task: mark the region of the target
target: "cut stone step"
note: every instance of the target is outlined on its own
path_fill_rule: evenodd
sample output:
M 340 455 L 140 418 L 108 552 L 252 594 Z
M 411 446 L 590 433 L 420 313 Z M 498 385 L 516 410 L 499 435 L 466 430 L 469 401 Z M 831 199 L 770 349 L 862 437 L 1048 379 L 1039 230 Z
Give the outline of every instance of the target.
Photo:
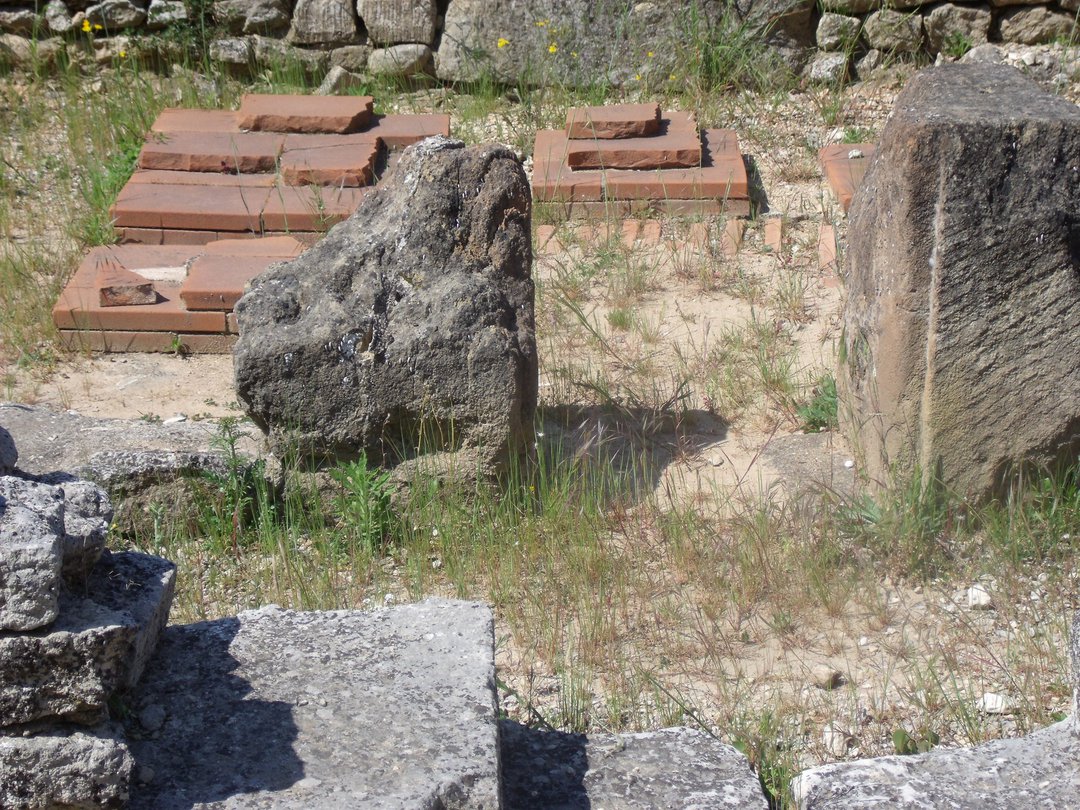
M 60 329 L 59 333 L 61 344 L 66 350 L 86 352 L 118 352 L 204 354 L 230 354 L 237 340 L 237 334 L 192 334 L 161 331 L 129 331 L 109 330 L 93 331 Z
M 819 150 L 819 161 L 827 183 L 838 201 L 843 212 L 847 212 L 854 194 L 861 184 L 871 157 L 875 151 L 875 144 L 832 144 Z
M 130 748 L 137 763 L 153 777 L 131 786 L 131 810 L 173 810 L 195 808 L 401 808 L 446 807 L 492 810 L 501 807 L 492 614 L 486 604 L 434 600 L 373 612 L 345 611 L 302 613 L 268 607 L 223 620 L 167 628 L 156 656 L 131 700 Z M 165 723 L 148 735 L 135 719 L 149 711 L 165 717 Z
M 374 116 L 371 125 L 364 133 L 379 137 L 389 149 L 399 149 L 438 134 L 448 138 L 450 134 L 450 116 L 446 114 L 392 114 Z
M 325 231 L 333 225 L 349 217 L 359 205 L 363 195 L 370 191 L 370 187 L 352 188 L 336 188 L 313 186 L 279 186 L 271 191 L 262 212 L 261 221 L 263 231 Z
M 383 144 L 380 139 L 365 133 L 361 135 L 341 136 L 313 135 L 287 135 L 280 159 L 280 170 L 285 184 L 290 186 L 307 185 L 356 187 L 370 185 L 374 179 L 375 165 Z
M 671 133 L 663 132 L 652 137 L 609 140 L 568 140 L 566 151 L 566 162 L 573 170 L 606 169 L 662 169 L 699 167 L 702 162 L 702 148 L 700 135 L 696 133 Z
M 249 173 L 245 174 L 214 172 L 198 172 L 146 169 L 136 169 L 127 183 L 133 184 L 194 185 L 199 186 L 244 188 L 273 187 L 277 182 L 277 175 L 270 173 Z
M 157 302 L 157 295 L 153 287 L 153 283 L 145 277 L 125 268 L 112 255 L 100 254 L 94 260 L 96 269 L 95 284 L 98 290 L 100 305 L 104 307 L 115 306 L 126 306 L 144 304 L 153 304 Z
M 285 140 L 285 135 L 268 132 L 214 133 L 198 132 L 171 132 L 149 134 L 138 156 L 138 168 L 194 172 L 247 173 L 274 172 Z
M 172 108 L 164 108 L 151 127 L 151 131 L 164 133 L 175 132 L 224 133 L 240 133 L 236 112 L 228 110 L 215 110 Z
M 644 103 L 573 108 L 568 112 L 566 131 L 570 139 L 603 139 L 640 138 L 657 134 L 660 129 L 661 112 L 659 103 Z
M 241 256 L 232 255 L 204 255 L 192 261 L 187 278 L 181 288 L 180 295 L 189 310 L 208 310 L 231 311 L 243 293 L 248 282 L 264 271 L 272 264 L 280 261 L 283 257 L 259 256 Z
M 226 329 L 224 314 L 220 312 L 195 312 L 186 310 L 179 295 L 179 285 L 157 285 L 160 298 L 157 304 L 109 308 L 100 306 L 95 290 L 69 285 L 62 293 L 53 310 L 53 320 L 58 329 L 78 330 L 131 331 L 191 333 L 224 333 Z
M 276 132 L 321 133 L 352 133 L 365 128 L 372 118 L 373 98 L 369 96 L 315 96 L 260 94 L 243 94 L 237 115 L 239 127 L 244 130 Z
M 128 183 L 121 191 L 110 212 L 116 226 L 122 228 L 162 228 L 213 231 L 248 231 L 257 232 L 261 230 L 260 216 L 272 192 L 271 188 L 227 186 L 209 188 L 197 185 L 132 184 Z

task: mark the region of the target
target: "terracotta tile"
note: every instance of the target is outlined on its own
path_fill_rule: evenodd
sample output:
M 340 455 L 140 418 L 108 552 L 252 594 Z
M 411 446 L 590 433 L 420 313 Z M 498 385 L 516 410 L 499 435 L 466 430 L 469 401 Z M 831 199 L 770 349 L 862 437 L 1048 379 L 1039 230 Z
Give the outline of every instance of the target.
M 313 246 L 324 236 L 324 232 L 304 232 L 268 231 L 265 232 L 265 238 L 282 237 L 288 237 L 293 238 L 300 243 L 306 248 Z
M 240 131 L 236 112 L 229 110 L 215 110 L 172 108 L 165 108 L 151 126 L 151 132 L 208 132 L 223 133 Z
M 281 134 L 265 132 L 214 133 L 173 132 L 169 133 L 151 133 L 139 153 L 138 166 L 144 169 L 215 173 L 266 173 L 275 171 L 285 136 Z
M 732 130 L 705 130 L 703 134 L 704 164 L 701 168 L 642 171 L 610 170 L 604 173 L 604 193 L 610 199 L 716 199 L 727 200 L 748 198 L 749 192 L 745 165 L 739 150 L 737 136 Z
M 623 245 L 627 247 L 632 247 L 639 237 L 641 229 L 641 222 L 637 219 L 627 219 L 622 222 L 621 238 Z
M 163 244 L 168 245 L 179 245 L 200 246 L 215 241 L 220 238 L 219 232 L 215 231 L 172 229 L 163 229 Z
M 634 200 L 634 212 L 654 212 L 674 216 L 694 216 L 725 215 L 733 217 L 744 217 L 749 216 L 750 210 L 749 200 L 731 199 L 724 200 L 716 199 L 666 199 L 662 200 Z
M 119 243 L 124 244 L 130 243 L 152 245 L 159 245 L 163 244 L 163 234 L 160 228 L 121 228 L 117 230 L 117 239 Z
M 71 330 L 63 329 L 59 331 L 61 344 L 67 349 L 73 351 L 173 353 L 178 341 L 185 353 L 198 354 L 227 354 L 232 352 L 236 342 L 236 334 L 180 334 L 169 332 L 98 330 Z
M 405 114 L 403 115 L 390 115 L 374 116 L 371 125 L 363 132 L 379 136 L 388 149 L 398 149 L 435 135 L 450 136 L 450 116 L 445 114 Z
M 742 244 L 746 224 L 745 220 L 736 218 L 729 218 L 725 223 L 724 229 L 721 238 L 721 250 L 726 257 L 731 258 L 735 257 L 738 253 Z
M 235 255 L 206 255 L 196 258 L 189 268 L 187 277 L 180 289 L 180 296 L 188 310 L 197 311 L 207 310 L 230 311 L 243 293 L 247 283 L 281 259 L 277 257 L 261 256 L 243 256 Z
M 764 226 L 764 244 L 766 249 L 778 255 L 781 253 L 784 234 L 783 218 L 779 216 L 772 216 L 765 219 Z
M 92 291 L 97 291 L 97 270 L 101 260 L 114 260 L 127 269 L 145 276 L 154 274 L 145 271 L 166 267 L 173 268 L 183 267 L 191 260 L 202 253 L 202 248 L 197 246 L 163 246 L 136 244 L 102 246 L 91 249 L 79 264 L 68 285 Z
M 128 184 L 121 191 L 110 211 L 116 226 L 138 228 L 166 228 L 176 230 L 209 231 L 233 231 L 258 230 L 260 226 L 259 216 L 272 190 L 267 188 L 239 188 L 231 186 L 212 188 L 188 185 Z
M 703 222 L 691 222 L 687 240 L 689 244 L 699 247 L 705 247 L 709 245 L 710 239 L 709 226 Z
M 662 169 L 699 167 L 702 162 L 702 146 L 700 136 L 696 133 L 665 133 L 646 138 L 630 138 L 610 140 L 569 140 L 567 149 L 566 162 L 573 170 L 587 169 Z
M 569 138 L 602 139 L 635 138 L 655 135 L 660 129 L 660 105 L 644 103 L 570 108 L 567 117 L 567 134 Z
M 270 257 L 285 259 L 297 257 L 308 247 L 292 235 L 268 236 L 258 239 L 239 239 L 227 238 L 212 242 L 206 245 L 202 255 L 209 256 Z
M 218 187 L 241 187 L 245 188 L 272 187 L 277 183 L 277 175 L 273 173 L 252 173 L 244 174 L 212 172 L 177 171 L 149 169 L 139 169 L 134 172 L 128 182 L 134 184 L 196 185 Z
M 191 312 L 185 309 L 179 295 L 179 286 L 155 285 L 160 297 L 157 304 L 119 307 L 100 307 L 95 291 L 69 285 L 62 293 L 53 310 L 54 322 L 59 329 L 78 329 L 132 331 L 215 332 L 223 333 L 225 329 L 224 313 L 218 312 Z
M 99 254 L 94 257 L 95 273 L 94 285 L 98 291 L 100 305 L 105 307 L 155 304 L 158 298 L 151 281 L 135 272 L 124 267 L 113 254 Z
M 875 151 L 874 144 L 834 144 L 819 150 L 819 160 L 827 183 L 839 202 L 841 208 L 845 213 L 849 209 L 853 195 L 861 184 L 868 164 Z
M 557 228 L 553 225 L 547 224 L 542 225 L 538 225 L 536 229 L 536 238 L 535 242 L 537 250 L 542 253 L 548 253 L 559 252 L 561 248 L 556 237 Z
M 532 185 L 534 199 L 541 201 L 600 201 L 603 196 L 603 176 L 601 172 L 583 171 L 572 172 L 565 163 L 568 141 L 563 132 L 551 130 L 539 130 L 535 139 Z
M 823 222 L 819 228 L 818 253 L 818 266 L 820 271 L 835 274 L 837 270 L 837 250 L 834 226 Z
M 285 146 L 280 158 L 280 169 L 284 182 L 288 185 L 346 186 L 351 187 L 365 186 L 373 183 L 375 164 L 381 148 L 381 141 L 376 137 L 365 134 L 360 136 L 290 135 L 286 137 Z
M 271 191 L 262 212 L 263 230 L 268 231 L 281 231 L 291 233 L 298 231 L 315 231 L 322 232 L 351 215 L 359 205 L 362 197 L 371 188 L 326 188 L 315 186 L 279 186 Z
M 646 219 L 642 225 L 641 240 L 648 245 L 656 245 L 660 244 L 662 233 L 662 227 L 660 221 L 655 219 Z
M 277 132 L 324 133 L 351 133 L 365 128 L 371 119 L 373 100 L 370 96 L 321 96 L 254 94 L 243 94 L 239 108 L 238 119 L 240 129 Z

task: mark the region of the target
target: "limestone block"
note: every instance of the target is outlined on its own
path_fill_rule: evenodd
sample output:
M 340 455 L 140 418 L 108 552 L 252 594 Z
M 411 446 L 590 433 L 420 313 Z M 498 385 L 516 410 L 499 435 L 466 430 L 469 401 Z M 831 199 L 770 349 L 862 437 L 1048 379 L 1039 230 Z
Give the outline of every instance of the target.
M 291 20 L 291 4 L 286 0 L 215 0 L 212 7 L 215 20 L 224 25 L 231 34 L 271 34 L 288 30 Z
M 816 55 L 807 67 L 805 72 L 808 79 L 812 82 L 824 84 L 835 84 L 844 80 L 847 76 L 849 59 L 846 53 L 833 53 L 823 52 Z
M 842 392 L 841 421 L 860 449 L 868 477 L 879 484 L 913 475 L 936 476 L 960 494 L 981 497 L 997 490 L 1017 468 L 1076 459 L 1080 444 L 1080 282 L 1080 108 L 1048 93 L 1010 67 L 974 63 L 939 66 L 917 74 L 900 95 L 849 215 L 848 286 L 838 385 Z
M 986 43 L 992 19 L 992 13 L 984 7 L 959 5 L 952 3 L 945 3 L 934 7 L 924 17 L 924 27 L 930 51 L 934 54 L 945 51 L 951 39 L 958 39 L 970 48 Z
M 75 26 L 72 15 L 66 4 L 61 0 L 49 0 L 44 9 L 44 14 L 48 28 L 53 33 L 61 35 L 69 32 L 73 30 Z
M 999 22 L 1001 39 L 1006 42 L 1034 45 L 1069 39 L 1078 29 L 1075 14 L 1052 10 L 1044 6 L 1012 8 L 1004 13 Z
M 48 514 L 12 500 L 0 492 L 0 630 L 26 631 L 45 626 L 55 620 L 58 614 L 61 579 L 62 506 L 57 502 Z
M 326 45 L 347 44 L 359 41 L 359 33 L 356 16 L 351 0 L 298 0 L 292 16 L 292 24 L 288 34 L 288 41 L 298 45 Z
M 430 600 L 381 611 L 292 612 L 271 606 L 228 619 L 170 628 L 132 701 L 131 751 L 141 766 L 154 772 L 149 782 L 132 786 L 131 810 L 174 810 L 203 807 L 304 809 L 341 807 L 404 808 L 438 807 L 489 810 L 500 807 L 493 626 L 490 608 L 478 603 Z
M 187 8 L 182 0 L 151 0 L 147 12 L 146 27 L 150 30 L 161 30 L 171 25 L 188 20 Z
M 435 43 L 437 10 L 435 0 L 357 0 L 357 10 L 371 40 L 378 45 L 392 45 L 406 43 L 416 43 L 431 46 Z
M 133 686 L 154 649 L 159 633 L 166 623 L 173 594 L 175 567 L 166 560 L 132 552 L 103 555 L 82 590 L 61 593 L 59 617 L 49 628 L 23 634 L 0 634 L 0 727 L 50 719 L 92 724 L 106 718 L 108 701 L 119 689 Z
M 14 34 L 29 35 L 39 26 L 41 19 L 33 7 L 5 6 L 0 6 L 0 30 Z
M 35 808 L 55 808 L 95 810 L 99 808 L 121 808 L 126 806 L 130 778 L 134 764 L 123 738 L 122 730 L 110 725 L 90 730 L 64 728 L 30 734 L 0 732 L 0 806 L 12 810 Z
M 114 32 L 124 29 L 141 27 L 147 18 L 147 12 L 143 9 L 128 0 L 107 0 L 103 2 L 86 8 L 86 19 L 93 25 L 100 25 L 108 32 Z
M 331 50 L 329 57 L 329 64 L 333 67 L 340 67 L 351 73 L 363 73 L 367 67 L 367 62 L 372 50 L 369 45 L 348 45 Z
M 917 53 L 923 46 L 922 17 L 916 13 L 902 13 L 888 8 L 872 13 L 865 21 L 864 26 L 865 35 L 871 47 L 889 53 Z
M 217 39 L 210 42 L 209 53 L 211 60 L 220 64 L 224 65 L 233 70 L 246 71 L 251 67 L 254 61 L 254 49 L 250 40 L 242 37 Z
M 409 77 L 420 74 L 432 74 L 433 56 L 429 47 L 421 44 L 400 44 L 384 48 L 379 48 L 371 51 L 367 64 L 367 70 L 373 75 Z
M 826 51 L 852 52 L 858 41 L 862 23 L 860 18 L 827 12 L 822 15 L 816 30 L 816 41 L 819 48 Z

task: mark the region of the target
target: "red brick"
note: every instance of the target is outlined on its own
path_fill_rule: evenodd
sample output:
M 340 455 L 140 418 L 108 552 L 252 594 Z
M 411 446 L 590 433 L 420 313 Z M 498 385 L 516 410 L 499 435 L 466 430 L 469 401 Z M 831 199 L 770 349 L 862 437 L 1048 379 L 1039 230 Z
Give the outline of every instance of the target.
M 116 226 L 135 228 L 163 228 L 200 231 L 257 231 L 260 226 L 259 214 L 263 209 L 273 189 L 263 188 L 241 188 L 230 186 L 211 188 L 190 185 L 128 184 L 122 189 L 110 211 Z
M 62 293 L 53 310 L 54 322 L 59 329 L 119 330 L 124 331 L 225 332 L 224 314 L 220 312 L 188 312 L 180 299 L 178 285 L 155 285 L 160 296 L 157 304 L 119 307 L 101 307 L 97 299 L 96 291 L 69 285 Z
M 325 235 L 321 232 L 304 232 L 268 231 L 265 232 L 265 238 L 289 237 L 294 239 L 304 246 L 305 249 L 314 245 Z
M 63 329 L 59 332 L 61 344 L 67 349 L 74 351 L 123 352 L 151 352 L 173 353 L 178 341 L 184 353 L 199 354 L 230 354 L 236 343 L 236 334 L 180 334 L 169 332 L 98 330 L 71 330 Z
M 627 219 L 623 221 L 621 233 L 622 243 L 627 247 L 632 247 L 634 243 L 638 240 L 641 229 L 641 224 L 639 220 L 635 219 Z
M 195 246 L 164 246 L 137 244 L 104 246 L 92 248 L 81 261 L 71 279 L 69 285 L 92 291 L 97 291 L 97 270 L 101 260 L 114 260 L 127 269 L 141 274 L 145 271 L 164 267 L 175 268 L 183 267 L 189 261 L 202 253 L 202 248 Z
M 644 103 L 573 108 L 569 110 L 567 117 L 567 136 L 573 139 L 610 139 L 637 138 L 655 135 L 660 130 L 660 105 Z
M 784 234 L 783 219 L 778 216 L 773 216 L 765 219 L 764 226 L 764 244 L 767 250 L 777 254 L 781 253 Z
M 875 149 L 874 144 L 834 144 L 819 150 L 819 160 L 827 183 L 836 197 L 842 210 L 846 212 L 850 206 L 853 195 L 861 184 L 867 167 Z M 852 154 L 861 154 L 861 157 L 852 157 Z
M 121 244 L 134 244 L 159 245 L 163 244 L 163 234 L 161 228 L 121 228 L 117 230 L 117 241 Z
M 373 183 L 375 164 L 381 148 L 381 140 L 365 133 L 359 136 L 293 135 L 287 136 L 280 160 L 280 168 L 284 182 L 288 185 L 312 185 L 359 187 Z
M 164 108 L 150 128 L 152 132 L 211 132 L 220 133 L 240 131 L 236 112 L 228 110 L 215 110 L 172 108 Z
M 405 114 L 403 115 L 390 115 L 374 116 L 371 126 L 366 129 L 364 133 L 379 136 L 388 149 L 399 149 L 435 135 L 450 136 L 450 116 L 445 114 Z
M 351 215 L 359 205 L 363 196 L 370 188 L 326 188 L 315 186 L 279 186 L 271 191 L 262 212 L 263 230 L 268 231 L 316 231 L 321 232 Z
M 95 283 L 99 296 L 99 304 L 104 307 L 154 304 L 158 299 L 152 283 L 146 278 L 126 268 L 111 254 L 99 254 L 94 257 L 95 273 Z
M 212 242 L 206 245 L 202 255 L 211 256 L 270 257 L 277 259 L 296 258 L 308 247 L 298 239 L 288 235 L 268 236 L 258 239 L 239 239 L 227 238 Z
M 151 133 L 140 151 L 138 162 L 139 168 L 193 172 L 250 173 L 275 172 L 285 135 L 268 132 L 206 133 Z
M 642 241 L 648 245 L 658 245 L 661 239 L 662 229 L 660 221 L 653 219 L 648 219 L 643 222 L 641 237 Z
M 587 169 L 662 169 L 699 167 L 702 162 L 702 148 L 700 135 L 696 133 L 663 133 L 649 138 L 629 138 L 613 140 L 570 140 L 567 147 L 566 162 L 574 170 Z
M 167 229 L 163 229 L 163 245 L 172 245 L 202 246 L 219 239 L 220 235 L 218 231 L 203 230 Z
M 248 282 L 264 271 L 272 264 L 282 259 L 277 257 L 226 255 L 204 255 L 194 260 L 189 268 L 188 275 L 180 290 L 180 296 L 189 310 L 196 311 L 208 310 L 231 311 L 241 296 Z
M 818 266 L 821 271 L 832 274 L 837 272 L 837 249 L 834 225 L 822 222 L 819 228 L 818 253 Z
M 747 199 L 749 195 L 748 180 L 744 162 L 740 153 L 736 134 L 731 130 L 705 130 L 703 136 L 705 163 L 701 168 L 646 171 L 610 170 L 604 173 L 604 193 L 610 199 L 718 199 L 722 200 Z
M 241 187 L 245 188 L 270 187 L 276 185 L 277 175 L 272 173 L 252 173 L 244 174 L 212 172 L 177 171 L 149 169 L 141 169 L 134 172 L 128 182 L 132 184 L 195 185 L 217 187 Z
M 721 236 L 721 249 L 724 255 L 730 258 L 735 257 L 738 253 L 742 244 L 746 224 L 744 219 L 730 218 L 725 223 L 724 230 Z
M 603 176 L 601 172 L 583 171 L 571 172 L 565 162 L 568 141 L 563 132 L 551 130 L 539 130 L 536 136 L 534 151 L 532 186 L 534 199 L 541 201 L 600 201 L 603 196 Z
M 372 117 L 373 98 L 366 96 L 318 96 L 258 94 L 244 94 L 237 114 L 240 129 L 277 132 L 322 133 L 350 133 L 366 128 Z

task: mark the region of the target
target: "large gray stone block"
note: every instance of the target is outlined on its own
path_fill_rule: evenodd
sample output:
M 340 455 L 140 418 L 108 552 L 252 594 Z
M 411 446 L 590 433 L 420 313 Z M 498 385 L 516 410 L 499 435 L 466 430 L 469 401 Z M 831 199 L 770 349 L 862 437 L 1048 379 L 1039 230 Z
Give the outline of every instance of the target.
M 357 0 L 357 10 L 371 40 L 378 45 L 393 45 L 403 43 L 413 43 L 431 46 L 435 43 L 436 31 L 437 7 L 435 0 Z
M 108 700 L 120 689 L 133 687 L 155 647 L 161 630 L 167 622 L 174 586 L 175 566 L 166 560 L 132 552 L 103 555 L 81 589 L 61 592 L 59 618 L 48 628 L 26 633 L 0 633 L 0 727 L 50 719 L 92 724 L 103 720 L 108 714 Z
M 289 42 L 299 45 L 327 45 L 346 44 L 358 41 L 360 37 L 354 6 L 351 0 L 299 0 L 293 10 L 292 23 L 288 35 Z
M 58 614 L 62 561 L 62 522 L 58 514 L 50 521 L 48 516 L 25 505 L 10 501 L 0 492 L 0 631 L 26 631 L 45 626 L 55 620 Z
M 648 733 L 579 735 L 532 730 L 508 721 L 502 723 L 503 779 L 505 810 L 587 810 L 594 807 L 615 810 L 766 810 L 768 803 L 745 755 L 702 732 L 686 728 L 671 728 Z
M 8 430 L 0 425 L 0 475 L 8 475 L 16 466 L 18 459 L 18 452 L 14 441 Z
M 235 308 L 242 332 L 234 353 L 237 394 L 252 419 L 268 432 L 272 445 L 298 448 L 301 459 L 350 459 L 363 452 L 370 462 L 392 467 L 422 454 L 425 462 L 452 476 L 466 478 L 496 474 L 531 447 L 538 383 L 531 270 L 531 192 L 519 160 L 503 146 L 464 147 L 460 141 L 432 137 L 405 150 L 392 174 L 364 199 L 357 211 L 297 260 L 276 265 L 258 277 Z
M 1080 107 L 1045 92 L 1010 67 L 962 63 L 929 69 L 915 76 L 901 93 L 850 213 L 846 308 L 838 377 L 841 423 L 857 441 L 869 478 L 882 484 L 920 472 L 925 479 L 933 474 L 961 494 L 981 497 L 999 488 L 1017 468 L 1073 460 L 1080 449 L 1080 257 Z
M 133 763 L 120 729 L 108 726 L 90 730 L 66 728 L 27 734 L 0 732 L 0 806 L 8 810 L 37 810 L 42 807 L 68 810 L 98 810 L 102 808 L 121 808 L 126 806 Z
M 500 806 L 492 613 L 484 604 L 430 600 L 383 611 L 295 612 L 272 607 L 240 614 L 237 618 L 168 628 L 160 650 L 133 699 L 130 744 L 140 772 L 154 777 L 132 788 L 131 808 L 150 810 L 275 807 L 279 810 L 354 808 L 447 808 L 493 810 Z

